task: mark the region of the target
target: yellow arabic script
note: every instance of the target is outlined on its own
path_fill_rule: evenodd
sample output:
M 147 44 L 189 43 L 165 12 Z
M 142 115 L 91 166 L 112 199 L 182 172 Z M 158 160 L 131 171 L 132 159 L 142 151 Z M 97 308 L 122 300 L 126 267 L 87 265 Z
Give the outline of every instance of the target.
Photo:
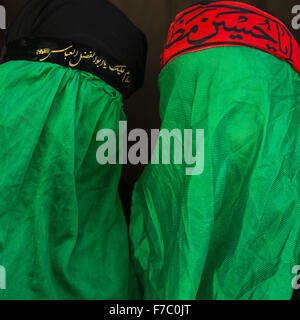
M 48 60 L 51 55 L 56 54 L 63 54 L 65 60 L 67 60 L 70 67 L 74 68 L 80 65 L 83 60 L 90 60 L 90 62 L 94 64 L 97 68 L 101 68 L 105 70 L 109 70 L 115 73 L 119 76 L 122 76 L 122 82 L 127 84 L 131 84 L 131 73 L 127 69 L 127 65 L 122 65 L 110 66 L 105 59 L 98 57 L 95 52 L 91 51 L 87 51 L 81 52 L 72 45 L 71 46 L 58 50 L 52 50 L 49 48 L 36 49 L 36 56 L 44 56 L 39 58 L 39 61 L 42 62 Z

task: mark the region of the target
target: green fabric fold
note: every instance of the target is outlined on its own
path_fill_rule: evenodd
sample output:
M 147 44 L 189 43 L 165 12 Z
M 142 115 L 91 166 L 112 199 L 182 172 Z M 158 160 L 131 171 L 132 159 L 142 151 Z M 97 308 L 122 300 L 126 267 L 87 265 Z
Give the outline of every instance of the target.
M 96 140 L 96 132 L 104 127 L 118 131 L 119 120 L 125 120 L 121 94 L 100 79 L 87 73 L 62 67 L 54 64 L 23 61 L 11 61 L 0 66 L 0 145 L 0 265 L 4 266 L 6 271 L 6 290 L 0 290 L 0 299 L 126 299 L 139 297 L 135 287 L 135 280 L 129 257 L 128 234 L 125 219 L 118 194 L 118 187 L 122 166 L 99 165 L 96 160 L 96 151 L 100 144 Z
M 290 299 L 292 295 L 292 268 L 300 262 L 300 108 L 300 77 L 289 64 L 261 51 L 243 47 L 221 47 L 182 55 L 171 62 L 162 70 L 159 80 L 161 95 L 160 108 L 163 129 L 204 129 L 205 168 L 201 175 L 187 176 L 184 165 L 148 165 L 134 189 L 130 235 L 135 266 L 144 289 L 144 299 L 188 299 L 249 300 Z

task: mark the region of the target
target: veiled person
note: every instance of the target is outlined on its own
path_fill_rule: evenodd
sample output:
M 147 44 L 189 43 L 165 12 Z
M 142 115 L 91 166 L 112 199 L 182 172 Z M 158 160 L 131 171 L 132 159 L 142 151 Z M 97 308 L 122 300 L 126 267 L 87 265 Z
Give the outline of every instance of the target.
M 119 120 L 125 120 L 122 103 L 143 84 L 146 49 L 146 41 L 144 36 L 120 10 L 106 0 L 30 0 L 8 30 L 6 38 L 6 48 L 0 70 L 0 168 L 0 264 L 5 267 L 7 289 L 0 291 L 0 299 L 127 299 L 139 297 L 129 257 L 128 233 L 124 215 L 118 194 L 118 187 L 121 171 L 121 165 L 99 165 L 96 160 L 96 153 L 100 143 L 96 141 L 97 132 L 104 128 L 113 129 L 118 136 Z

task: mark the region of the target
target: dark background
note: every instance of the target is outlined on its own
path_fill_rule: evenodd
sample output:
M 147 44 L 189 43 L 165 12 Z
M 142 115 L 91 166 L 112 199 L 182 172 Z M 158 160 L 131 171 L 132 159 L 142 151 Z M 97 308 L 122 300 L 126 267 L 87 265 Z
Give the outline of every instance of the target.
M 126 13 L 133 22 L 144 31 L 148 39 L 149 48 L 145 83 L 144 87 L 127 102 L 125 109 L 127 115 L 129 130 L 133 128 L 142 128 L 148 131 L 160 127 L 159 106 L 159 93 L 157 85 L 157 81 L 160 68 L 159 59 L 170 23 L 178 12 L 198 2 L 197 0 L 110 0 Z M 291 28 L 291 21 L 293 16 L 291 12 L 294 5 L 300 4 L 300 0 L 241 0 L 241 2 L 249 3 L 269 12 L 281 19 Z M 8 25 L 26 2 L 28 0 L 0 0 L 0 4 L 6 7 Z M 123 181 L 132 186 L 143 170 L 143 166 L 136 166 L 126 165 L 123 171 Z M 3 43 L 3 39 L 5 31 L 0 30 L 0 50 Z M 300 43 L 300 30 L 296 31 L 292 30 L 299 43 Z

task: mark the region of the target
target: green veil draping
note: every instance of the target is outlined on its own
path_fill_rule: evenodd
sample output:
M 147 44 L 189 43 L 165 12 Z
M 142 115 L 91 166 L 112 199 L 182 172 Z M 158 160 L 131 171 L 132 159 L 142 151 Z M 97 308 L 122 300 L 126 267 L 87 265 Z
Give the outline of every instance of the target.
M 246 47 L 219 47 L 198 52 L 183 54 L 166 65 L 160 74 L 159 83 L 161 93 L 160 110 L 163 129 L 204 129 L 204 172 L 200 175 L 186 175 L 185 166 L 176 164 L 149 164 L 134 190 L 130 233 L 135 266 L 144 289 L 144 299 L 292 299 L 292 267 L 298 265 L 300 260 L 300 102 L 300 76 L 289 64 L 267 53 Z
M 0 264 L 6 269 L 6 290 L 0 290 L 0 299 L 133 299 L 139 297 L 133 272 L 129 258 L 128 232 L 118 193 L 118 187 L 121 171 L 121 165 L 110 165 L 100 166 L 96 160 L 96 151 L 100 144 L 96 140 L 96 132 L 103 128 L 113 129 L 117 134 L 120 120 L 124 120 L 122 95 L 99 78 L 88 73 L 48 63 L 23 61 L 12 61 L 0 65 L 0 145 Z

